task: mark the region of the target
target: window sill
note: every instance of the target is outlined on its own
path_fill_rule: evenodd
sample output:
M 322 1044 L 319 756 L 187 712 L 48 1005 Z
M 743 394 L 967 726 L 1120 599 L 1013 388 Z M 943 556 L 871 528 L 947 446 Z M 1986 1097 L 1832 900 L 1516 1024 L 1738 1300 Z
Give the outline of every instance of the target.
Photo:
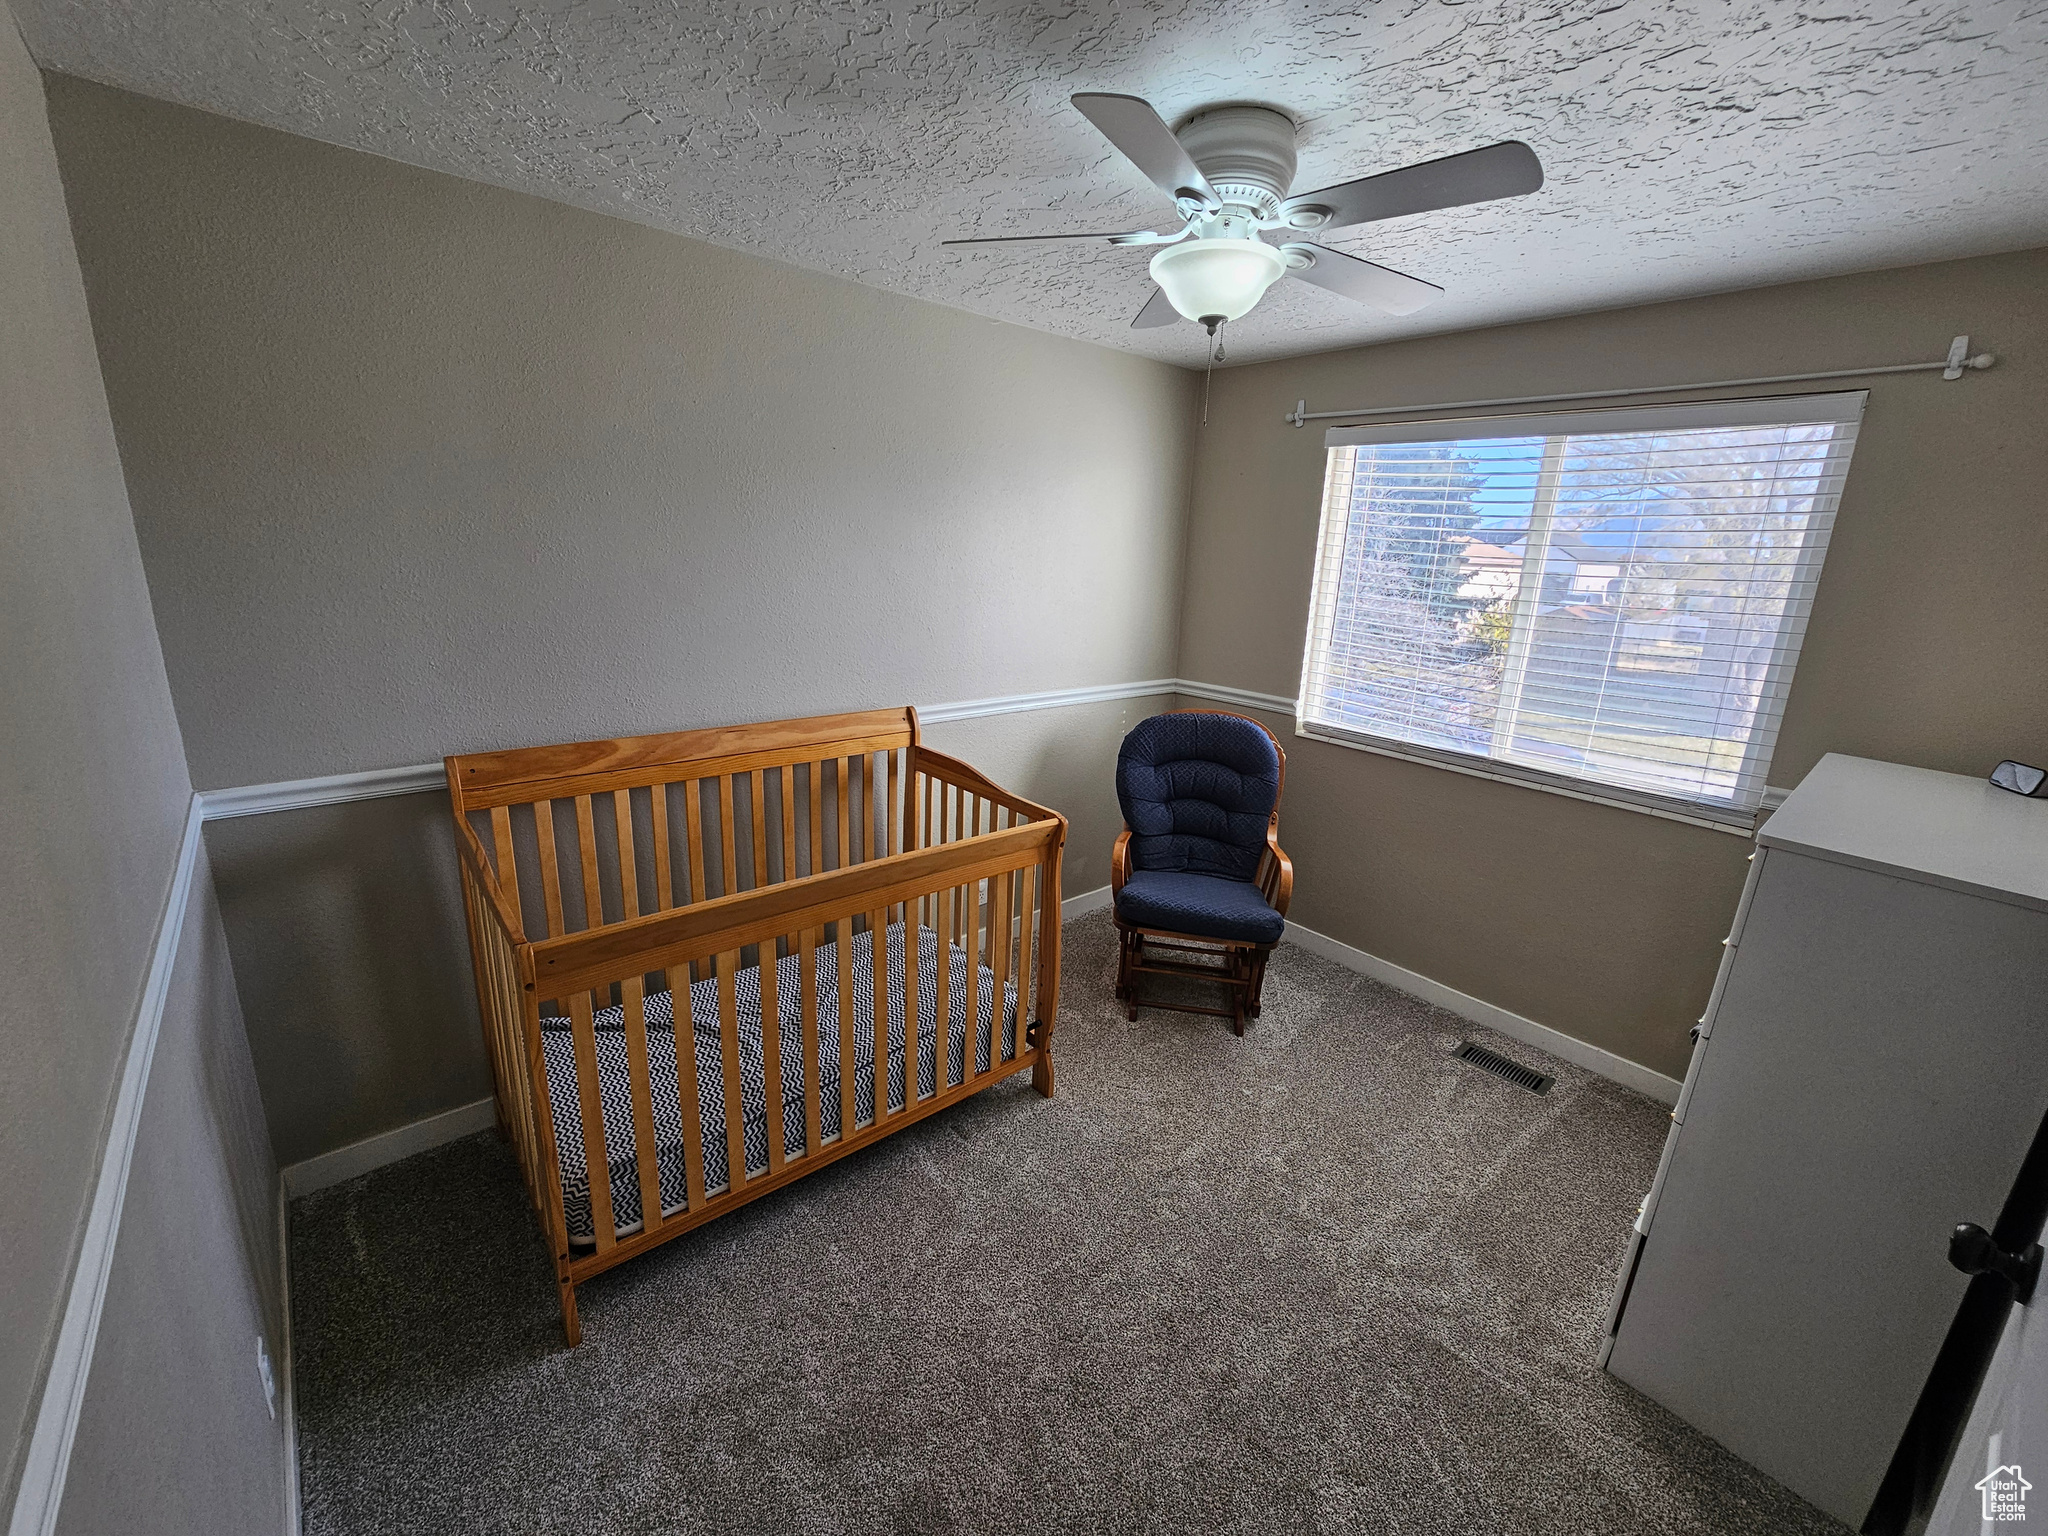
M 1763 806 L 1755 812 L 1733 811 L 1718 813 L 1709 808 L 1647 795 L 1637 798 L 1630 791 L 1562 782 L 1536 771 L 1482 759 L 1466 759 L 1306 722 L 1297 716 L 1296 735 L 1317 741 L 1519 787 L 1634 812 L 1748 838 L 1790 791 L 1768 787 Z

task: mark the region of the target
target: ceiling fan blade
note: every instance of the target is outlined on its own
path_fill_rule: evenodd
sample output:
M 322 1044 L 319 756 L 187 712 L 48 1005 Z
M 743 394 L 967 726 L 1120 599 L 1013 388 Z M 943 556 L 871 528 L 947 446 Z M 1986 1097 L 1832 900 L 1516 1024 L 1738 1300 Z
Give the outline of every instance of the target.
M 1330 229 L 1530 193 L 1543 186 L 1543 171 L 1537 156 L 1525 143 L 1510 141 L 1291 197 L 1281 206 L 1280 217 L 1300 228 Z M 1328 215 L 1318 222 L 1298 222 L 1290 216 L 1326 209 Z
M 1310 264 L 1295 268 L 1291 259 L 1288 275 L 1387 313 L 1403 316 L 1421 309 L 1444 293 L 1441 287 L 1326 247 L 1305 243 L 1294 243 L 1281 246 L 1284 256 L 1307 256 Z
M 939 243 L 946 246 L 956 245 L 1071 240 L 1098 240 L 1114 243 L 1119 242 L 1135 244 L 1150 243 L 1135 236 L 1154 237 L 1154 231 L 1125 231 L 1121 232 L 1083 232 L 1021 235 L 1004 237 L 975 237 L 945 240 Z
M 1104 93 L 1076 93 L 1069 100 L 1115 147 L 1175 202 L 1191 196 L 1213 208 L 1221 204 L 1211 185 L 1168 126 L 1149 103 L 1138 97 Z
M 1173 307 L 1164 290 L 1155 287 L 1152 296 L 1131 323 L 1132 328 L 1156 328 L 1178 323 L 1183 318 Z

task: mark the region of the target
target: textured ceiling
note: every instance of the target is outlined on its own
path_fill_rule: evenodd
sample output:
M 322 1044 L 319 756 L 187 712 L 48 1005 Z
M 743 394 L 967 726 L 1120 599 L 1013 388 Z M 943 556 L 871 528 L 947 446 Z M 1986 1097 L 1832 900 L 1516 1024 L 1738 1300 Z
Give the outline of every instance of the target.
M 1300 189 L 1511 138 L 1534 145 L 1549 173 L 1543 191 L 1508 203 L 1409 217 L 1332 236 L 1327 243 L 1445 285 L 1447 297 L 1403 321 L 1379 316 L 1288 281 L 1228 334 L 1232 362 L 1821 275 L 2048 243 L 2048 0 L 1180 0 L 1043 2 L 913 0 L 846 7 L 782 0 L 12 0 L 43 65 L 393 158 L 562 200 L 919 297 L 1185 364 L 1204 355 L 1197 328 L 1128 329 L 1150 291 L 1145 251 L 1061 245 L 974 251 L 940 249 L 944 236 L 1171 225 L 1170 208 L 1065 102 L 1078 89 L 1140 93 L 1173 122 L 1203 104 L 1246 99 L 1284 108 L 1302 124 Z

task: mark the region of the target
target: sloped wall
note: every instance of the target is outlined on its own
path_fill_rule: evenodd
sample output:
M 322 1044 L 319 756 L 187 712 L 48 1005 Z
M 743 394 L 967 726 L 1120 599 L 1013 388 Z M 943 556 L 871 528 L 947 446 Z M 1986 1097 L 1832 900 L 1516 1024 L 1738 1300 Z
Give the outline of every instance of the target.
M 0 1287 L 0 1443 L 7 1457 L 0 1501 L 12 1508 L 84 1234 L 115 1099 L 181 844 L 191 790 L 93 344 L 39 79 L 6 8 L 0 5 L 0 548 L 0 871 L 0 981 L 7 1063 L 0 1084 L 0 1239 L 7 1275 Z M 276 1531 L 284 1515 L 282 1433 L 267 1417 L 255 1364 L 255 1334 L 279 1338 L 274 1175 L 212 907 L 203 869 L 192 898 L 191 948 L 174 969 L 154 1066 L 163 1094 L 146 1098 L 135 1158 L 146 1174 L 129 1188 L 66 1496 L 91 1504 L 89 1519 L 62 1505 L 62 1529 L 108 1533 L 190 1529 Z M 192 1372 L 187 1361 L 152 1350 L 169 1318 L 177 1338 L 210 1332 L 235 1341 L 220 1371 Z M 181 1258 L 171 1267 L 152 1263 L 168 1233 Z M 199 1147 L 209 1154 L 168 1164 L 166 1155 Z

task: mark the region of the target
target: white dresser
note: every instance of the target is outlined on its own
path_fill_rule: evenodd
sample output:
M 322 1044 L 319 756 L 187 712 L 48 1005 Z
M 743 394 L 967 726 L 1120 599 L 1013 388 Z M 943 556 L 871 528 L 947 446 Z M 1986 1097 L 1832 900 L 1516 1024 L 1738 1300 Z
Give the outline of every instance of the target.
M 1609 1370 L 1850 1526 L 1862 1524 L 1968 1281 L 1947 1263 L 1947 1237 L 1958 1222 L 1993 1223 L 2048 1104 L 2048 801 L 2027 801 L 1970 778 L 1830 754 L 1763 826 L 1662 1159 L 1618 1286 L 1602 1358 Z

